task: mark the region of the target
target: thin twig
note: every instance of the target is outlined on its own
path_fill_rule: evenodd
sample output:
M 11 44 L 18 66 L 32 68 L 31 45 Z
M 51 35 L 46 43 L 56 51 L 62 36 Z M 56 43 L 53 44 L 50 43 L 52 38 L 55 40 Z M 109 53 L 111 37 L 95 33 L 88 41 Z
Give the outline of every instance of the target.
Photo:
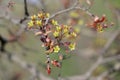
M 38 70 L 35 65 L 36 64 L 30 63 L 28 63 L 21 59 L 17 56 L 14 54 L 13 56 L 12 54 L 8 52 L 8 53 L 5 54 L 5 57 L 8 58 L 10 56 L 7 54 L 11 54 L 11 60 L 19 65 L 24 69 L 29 71 L 32 75 L 34 78 L 34 79 L 38 78 L 42 80 L 53 80 L 50 78 L 45 77 L 39 70 L 38 72 Z
M 51 19 L 61 14 L 68 12 L 72 10 L 81 10 L 86 12 L 89 16 L 94 17 L 94 15 L 88 11 L 88 9 L 80 7 L 81 6 L 77 6 L 78 2 L 78 0 L 77 0 L 75 4 L 71 7 L 57 12 L 53 14 L 50 18 Z
M 26 19 L 27 21 L 27 18 L 29 15 L 27 3 L 27 0 L 24 0 L 24 15 L 25 15 L 23 19 L 20 20 L 20 23 L 23 23 Z

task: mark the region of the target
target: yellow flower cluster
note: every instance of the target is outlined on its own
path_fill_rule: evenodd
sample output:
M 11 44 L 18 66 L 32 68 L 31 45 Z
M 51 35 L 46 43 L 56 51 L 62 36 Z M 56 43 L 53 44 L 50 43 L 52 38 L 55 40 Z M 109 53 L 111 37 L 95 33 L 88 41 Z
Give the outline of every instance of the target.
M 30 17 L 30 21 L 28 23 L 28 28 L 34 30 L 35 30 L 35 35 L 40 37 L 40 41 L 43 43 L 42 47 L 44 47 L 46 51 L 45 53 L 47 54 L 47 71 L 49 75 L 51 72 L 50 64 L 51 64 L 57 67 L 61 67 L 61 65 L 58 61 L 58 60 L 51 60 L 49 59 L 49 55 L 52 53 L 59 53 L 62 48 L 61 47 L 65 48 L 65 49 L 70 51 L 75 50 L 75 45 L 76 45 L 75 43 L 71 43 L 69 39 L 77 36 L 76 32 L 75 31 L 71 26 L 65 25 L 59 25 L 57 21 L 53 19 L 50 18 L 50 14 L 48 13 L 41 12 L 36 15 L 34 15 Z M 63 59 L 63 55 L 60 56 L 59 54 L 59 60 L 61 60 Z M 54 32 L 51 34 L 49 33 Z
M 35 20 L 37 21 L 30 20 L 28 23 L 28 28 L 32 28 L 33 26 L 37 26 L 41 27 L 42 25 L 42 21 L 40 20 Z
M 54 26 L 58 25 L 58 22 L 57 21 L 53 19 L 51 22 Z
M 70 27 L 66 25 L 64 25 L 64 27 L 63 31 L 65 34 L 69 32 L 69 29 Z
M 74 32 L 73 32 L 70 34 L 74 37 L 76 37 L 78 35 Z
M 41 12 L 36 15 L 31 16 L 30 19 L 31 19 L 28 23 L 28 28 L 33 28 L 35 26 L 39 27 L 38 26 L 40 27 L 43 26 L 44 22 L 43 20 L 46 18 L 49 18 L 50 16 L 50 14 L 49 13 L 45 13 Z M 36 28 L 37 27 L 35 27 L 35 28 Z
M 70 39 L 67 37 L 73 36 L 71 37 L 76 37 L 77 35 L 72 28 L 73 27 L 71 27 L 67 25 L 59 25 L 57 21 L 53 19 L 50 21 L 48 21 L 48 25 L 45 25 L 45 20 L 50 17 L 50 14 L 49 13 L 45 13 L 41 12 L 36 15 L 34 15 L 30 17 L 30 21 L 28 23 L 28 28 L 34 29 L 38 29 L 39 31 L 34 34 L 37 35 L 43 36 L 39 39 L 44 43 L 44 47 L 46 48 L 46 53 L 54 53 L 52 52 L 57 53 L 59 52 L 61 48 L 60 49 L 61 44 L 60 46 L 59 42 L 62 42 L 63 38 L 67 39 L 65 40 Z M 74 50 L 75 48 L 75 43 L 69 43 L 71 44 L 66 44 L 67 46 L 70 50 Z M 52 31 L 51 28 L 52 25 L 53 29 L 55 26 L 55 30 L 54 28 L 53 31 L 53 33 L 52 33 L 56 40 L 52 40 L 48 34 Z M 64 45 L 64 42 L 63 43 Z
M 50 16 L 50 14 L 48 13 L 38 13 L 37 17 L 38 15 L 38 18 L 49 18 Z
M 53 33 L 54 37 L 58 37 L 60 32 L 58 31 L 56 31 Z
M 60 26 L 56 26 L 56 31 L 61 31 L 61 27 Z
M 60 34 L 64 36 L 64 37 L 68 37 L 73 36 L 71 37 L 76 37 L 78 35 L 76 33 L 72 31 L 72 33 L 70 29 L 71 29 L 70 26 L 66 25 L 61 25 L 63 26 L 56 26 L 56 28 L 54 32 L 53 33 L 54 38 L 55 37 L 59 37 L 60 35 Z

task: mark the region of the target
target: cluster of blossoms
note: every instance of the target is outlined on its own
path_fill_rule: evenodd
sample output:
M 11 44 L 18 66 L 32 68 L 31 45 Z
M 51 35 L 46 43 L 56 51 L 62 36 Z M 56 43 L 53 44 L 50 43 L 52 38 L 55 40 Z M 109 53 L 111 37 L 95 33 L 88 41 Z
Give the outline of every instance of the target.
M 98 32 L 103 32 L 105 28 L 108 28 L 108 24 L 106 23 L 107 19 L 106 21 L 106 16 L 104 15 L 100 18 L 97 16 L 95 16 L 93 21 L 92 24 L 90 24 L 91 27 Z M 112 25 L 112 24 L 111 23 L 111 25 Z
M 45 48 L 47 56 L 47 62 L 46 60 L 47 65 L 46 70 L 47 68 L 47 73 L 49 74 L 51 73 L 51 69 L 50 65 L 52 65 L 56 67 L 61 67 L 61 61 L 63 60 L 63 56 L 60 51 L 61 49 L 65 49 L 67 53 L 69 51 L 75 50 L 75 48 L 76 44 L 73 42 L 73 38 L 74 40 L 76 36 L 77 38 L 77 31 L 70 26 L 71 25 L 72 25 L 78 24 L 78 22 L 81 26 L 83 23 L 84 22 L 76 18 L 80 15 L 74 13 L 73 15 L 73 13 L 71 14 L 75 17 L 73 17 L 70 22 L 70 25 L 64 25 L 62 24 L 63 25 L 58 24 L 58 22 L 50 17 L 50 14 L 42 11 L 40 12 L 36 15 L 31 16 L 30 21 L 28 23 L 28 28 L 29 30 L 33 30 L 35 33 L 35 35 L 39 36 L 42 43 L 43 43 L 42 46 L 43 47 Z M 95 30 L 99 32 L 103 32 L 104 29 L 108 27 L 108 24 L 106 22 L 106 18 L 104 14 L 102 17 L 102 18 L 97 17 L 99 16 L 94 16 L 94 20 L 93 20 L 92 24 L 89 25 Z M 52 53 L 58 53 L 59 59 L 60 60 L 51 60 L 49 55 Z M 77 23 L 76 22 L 77 20 Z
M 47 56 L 47 62 L 46 60 L 47 66 L 47 71 L 49 75 L 51 73 L 51 69 L 50 64 L 52 64 L 52 65 L 57 67 L 61 67 L 61 65 L 59 61 L 57 60 L 50 60 L 49 54 L 50 55 L 52 53 L 59 53 L 62 48 L 62 47 L 67 51 L 71 51 L 75 49 L 76 44 L 70 41 L 70 40 L 75 38 L 77 35 L 75 31 L 71 26 L 65 25 L 59 25 L 57 21 L 53 19 L 50 19 L 50 15 L 49 13 L 41 12 L 36 15 L 31 16 L 31 18 L 29 22 L 28 23 L 28 28 L 29 30 L 33 30 L 35 33 L 35 35 L 39 36 L 42 43 L 43 43 L 42 46 L 43 47 L 45 47 Z M 62 60 L 63 59 L 61 54 L 60 56 L 59 54 L 60 59 L 59 57 L 59 60 Z
M 99 32 L 103 32 L 104 30 L 105 29 L 109 27 L 109 26 L 113 26 L 113 23 L 109 24 L 107 22 L 106 16 L 104 15 L 101 17 L 97 17 L 99 16 L 92 15 L 93 19 L 91 24 L 87 25 L 96 31 Z M 84 21 L 80 19 L 81 17 L 79 11 L 73 11 L 75 12 L 71 12 L 70 15 L 71 19 L 69 20 L 69 24 L 74 26 L 75 25 L 79 25 L 80 28 L 81 24 L 82 26 L 84 22 L 82 22 Z

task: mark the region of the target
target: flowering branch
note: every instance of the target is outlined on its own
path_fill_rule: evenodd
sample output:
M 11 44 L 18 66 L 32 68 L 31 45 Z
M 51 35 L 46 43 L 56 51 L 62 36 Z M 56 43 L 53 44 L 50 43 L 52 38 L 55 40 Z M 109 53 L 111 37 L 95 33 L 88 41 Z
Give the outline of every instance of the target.
M 46 51 L 47 60 L 46 63 L 47 64 L 46 68 L 49 75 L 51 73 L 51 69 L 50 64 L 54 65 L 53 66 L 61 68 L 62 66 L 63 55 L 57 55 L 59 56 L 59 60 L 51 60 L 49 55 L 52 53 L 59 53 L 62 48 L 61 47 L 65 48 L 66 52 L 71 51 L 75 49 L 76 44 L 68 40 L 75 38 L 77 35 L 77 34 L 73 28 L 71 26 L 67 25 L 60 24 L 55 20 L 53 18 L 61 14 L 68 12 L 72 10 L 80 10 L 85 11 L 85 13 L 92 17 L 94 19 L 92 25 L 91 23 L 92 28 L 93 28 L 98 31 L 102 31 L 104 27 L 105 28 L 108 26 L 105 23 L 106 18 L 103 14 L 102 18 L 100 18 L 96 16 L 87 10 L 91 9 L 90 8 L 86 8 L 78 6 L 78 0 L 77 0 L 75 4 L 71 7 L 67 9 L 59 11 L 50 16 L 49 13 L 47 13 L 43 11 L 37 14 L 39 15 L 34 15 L 30 17 L 30 21 L 28 23 L 28 27 L 27 27 L 29 30 L 33 30 L 35 33 L 35 35 L 39 36 L 42 43 L 44 44 L 41 46 L 45 47 Z M 108 42 L 105 46 L 99 53 L 101 54 L 100 56 L 94 65 L 89 69 L 87 73 L 86 73 L 82 76 L 82 80 L 86 80 L 91 76 L 93 71 L 101 64 L 114 60 L 120 58 L 119 56 L 115 56 L 114 58 L 110 58 L 112 57 L 105 59 L 103 58 L 103 54 L 107 51 L 110 46 L 115 39 L 119 32 L 120 31 L 116 31 L 115 33 Z M 25 0 L 24 1 L 25 16 L 24 19 L 21 19 L 20 22 L 16 22 L 16 20 L 11 19 L 9 15 L 7 18 L 8 19 L 15 24 L 20 25 L 20 29 L 19 30 L 15 35 L 15 38 L 11 40 L 13 41 L 17 41 L 22 33 L 24 32 L 26 28 L 26 25 L 22 24 L 23 22 L 29 18 L 29 15 L 27 7 L 27 1 Z M 24 68 L 26 69 L 27 68 L 33 75 L 33 77 L 40 77 L 40 74 L 37 70 L 35 65 L 28 65 L 26 62 L 22 61 L 18 58 L 16 56 L 12 56 L 11 59 L 18 63 Z M 4 38 L 0 36 L 0 39 L 2 43 L 3 44 L 7 40 L 4 40 Z M 1 47 L 1 51 L 4 47 L 4 45 L 2 49 Z M 6 17 L 5 15 L 4 17 Z M 28 67 L 30 66 L 30 68 Z M 54 33 L 51 33 L 52 32 Z

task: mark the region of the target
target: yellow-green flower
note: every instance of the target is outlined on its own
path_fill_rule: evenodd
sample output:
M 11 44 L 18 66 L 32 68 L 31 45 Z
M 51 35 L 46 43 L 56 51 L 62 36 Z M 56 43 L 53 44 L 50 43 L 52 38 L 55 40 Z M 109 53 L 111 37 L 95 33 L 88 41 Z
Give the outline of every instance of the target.
M 61 30 L 61 27 L 60 26 L 56 26 L 56 30 L 59 31 Z
M 41 26 L 42 24 L 41 20 L 37 20 L 36 23 L 38 26 Z
M 32 20 L 29 22 L 28 21 L 28 26 L 29 28 L 33 26 L 34 26 L 34 24 Z
M 52 20 L 52 24 L 54 25 L 58 25 L 58 22 L 54 20 Z
M 103 32 L 103 27 L 101 26 L 97 26 L 97 31 L 99 32 Z
M 64 33 L 68 33 L 69 32 L 67 28 L 64 28 L 63 31 Z
M 30 17 L 32 18 L 30 19 L 34 20 L 38 17 L 35 15 L 34 15 Z
M 70 51 L 71 50 L 75 50 L 75 43 L 71 43 L 69 46 Z
M 38 13 L 37 17 L 38 15 L 38 18 L 42 18 L 43 17 L 43 13 Z
M 70 31 L 68 29 L 70 28 L 66 25 L 64 25 L 63 33 L 64 31 L 64 33 L 68 33 Z
M 57 53 L 60 51 L 60 47 L 58 45 L 54 47 L 54 52 Z
M 59 32 L 57 31 L 56 31 L 53 33 L 54 37 L 58 37 L 59 36 Z
M 50 14 L 48 13 L 46 13 L 46 18 L 49 18 L 50 16 Z
M 74 32 L 73 32 L 70 34 L 74 37 L 76 37 L 78 35 Z

